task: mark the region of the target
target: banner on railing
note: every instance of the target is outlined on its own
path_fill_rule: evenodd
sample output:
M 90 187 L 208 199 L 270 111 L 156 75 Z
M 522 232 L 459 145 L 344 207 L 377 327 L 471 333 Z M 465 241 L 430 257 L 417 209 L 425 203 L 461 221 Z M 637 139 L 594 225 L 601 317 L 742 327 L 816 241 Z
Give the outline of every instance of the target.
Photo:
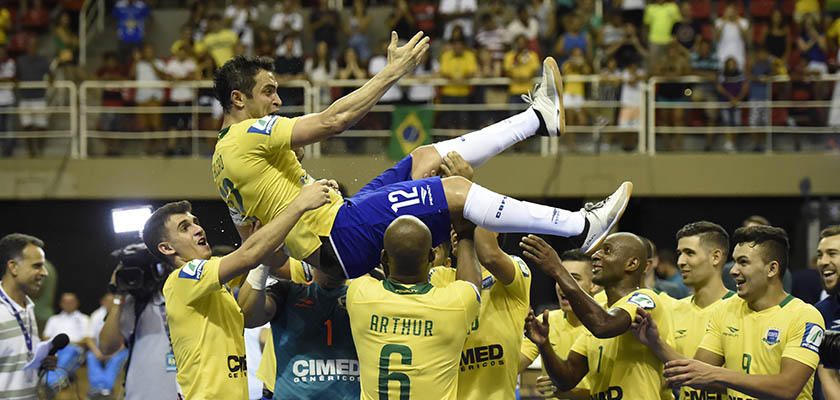
M 392 119 L 391 138 L 388 152 L 390 157 L 395 160 L 401 159 L 407 155 L 416 148 L 422 145 L 431 143 L 431 130 L 433 123 L 434 115 L 434 111 L 430 109 L 422 107 L 406 106 L 397 106 L 392 113 Z

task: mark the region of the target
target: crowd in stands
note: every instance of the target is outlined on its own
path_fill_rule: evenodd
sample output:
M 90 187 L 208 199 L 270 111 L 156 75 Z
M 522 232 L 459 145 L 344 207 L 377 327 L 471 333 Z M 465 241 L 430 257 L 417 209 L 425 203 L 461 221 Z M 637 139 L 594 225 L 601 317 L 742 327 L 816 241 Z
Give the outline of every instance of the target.
M 101 60 L 88 60 L 89 70 L 78 68 L 78 16 L 81 0 L 17 0 L 0 9 L 0 81 L 58 79 L 136 80 L 140 81 L 212 79 L 213 70 L 235 55 L 256 55 L 274 58 L 281 80 L 302 79 L 317 82 L 333 79 L 365 79 L 376 73 L 385 63 L 384 52 L 391 29 L 405 40 L 421 29 L 433 38 L 433 55 L 415 74 L 452 79 L 452 84 L 437 88 L 420 85 L 408 88 L 395 87 L 383 99 L 384 104 L 467 103 L 521 103 L 520 95 L 527 93 L 544 57 L 555 56 L 565 76 L 600 75 L 599 83 L 567 82 L 564 98 L 569 126 L 614 125 L 636 131 L 641 121 L 638 105 L 642 96 L 640 84 L 653 75 L 666 80 L 656 86 L 657 102 L 727 101 L 727 108 L 664 108 L 657 111 L 656 124 L 669 127 L 740 126 L 840 126 L 840 91 L 834 91 L 832 83 L 811 79 L 833 73 L 837 66 L 837 51 L 840 41 L 840 0 L 685 0 L 678 2 L 663 0 L 534 0 L 518 2 L 463 0 L 399 0 L 392 2 L 346 0 L 340 12 L 327 0 L 285 0 L 273 2 L 250 0 L 188 1 L 180 6 L 191 10 L 170 48 L 153 47 L 162 41 L 146 38 L 152 19 L 151 7 L 141 0 L 120 0 L 109 10 L 119 41 L 116 51 L 106 53 Z M 142 88 L 128 92 L 112 90 L 103 94 L 103 106 L 213 105 L 212 90 Z M 193 128 L 214 129 L 219 120 L 207 117 L 194 122 L 189 114 L 139 115 L 129 121 L 126 115 L 104 114 L 97 129 L 158 132 Z M 762 133 L 746 134 L 739 145 L 734 134 L 706 134 L 705 151 L 766 150 Z M 0 106 L 40 107 L 46 102 L 44 90 L 13 91 L 0 88 Z M 831 107 L 790 108 L 738 107 L 741 103 L 771 100 L 819 100 L 835 102 Z M 457 128 L 476 127 L 498 116 L 442 115 L 437 120 L 438 127 Z M 149 141 L 146 153 L 176 155 L 188 153 L 189 143 L 174 139 Z M 637 144 L 634 135 L 609 134 L 601 145 L 603 150 L 633 150 Z M 509 87 L 473 87 L 462 80 L 475 77 L 507 77 L 513 80 Z M 46 129 L 46 116 L 21 114 L 21 130 Z M 281 97 L 287 106 L 303 104 L 301 89 L 281 89 Z M 680 150 L 684 134 L 664 136 L 665 149 Z M 709 79 L 704 83 L 668 82 L 690 74 Z M 43 150 L 43 141 L 29 139 L 29 154 L 37 157 Z M 369 117 L 366 128 L 388 129 L 388 121 Z M 616 101 L 617 107 L 594 108 L 586 101 Z M 106 155 L 119 154 L 117 142 L 106 143 Z M 13 121 L 9 114 L 0 114 L 0 125 L 7 129 Z M 11 155 L 15 142 L 4 140 L 2 155 Z M 323 94 L 333 98 L 347 92 L 339 87 Z M 834 137 L 824 141 L 826 149 L 839 150 Z M 575 150 L 575 135 L 566 135 L 566 147 Z M 384 20 L 371 10 L 391 9 Z M 795 149 L 801 149 L 801 135 L 793 135 Z M 776 77 L 791 77 L 791 82 L 773 82 Z

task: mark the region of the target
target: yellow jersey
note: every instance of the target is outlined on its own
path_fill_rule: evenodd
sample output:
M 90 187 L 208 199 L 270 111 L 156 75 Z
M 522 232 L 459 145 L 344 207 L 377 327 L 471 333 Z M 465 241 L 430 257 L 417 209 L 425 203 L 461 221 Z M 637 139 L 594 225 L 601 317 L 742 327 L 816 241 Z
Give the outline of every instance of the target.
M 265 225 L 286 208 L 298 195 L 302 186 L 314 180 L 302 167 L 290 146 L 292 130 L 297 119 L 270 115 L 259 119 L 246 120 L 228 127 L 221 131 L 212 160 L 213 177 L 222 198 L 227 204 L 235 223 L 239 224 L 254 217 Z M 321 244 L 320 237 L 329 235 L 336 215 L 343 202 L 341 196 L 330 189 L 331 203 L 305 213 L 290 232 L 285 241 L 291 257 L 301 260 L 312 254 Z
M 530 291 L 531 273 L 526 263 L 518 257 L 510 255 L 509 260 L 514 266 L 516 274 L 513 281 L 507 285 L 500 283 L 487 271 L 483 270 L 481 294 L 482 302 L 478 316 L 475 320 L 462 350 L 458 378 L 458 399 L 515 399 L 519 360 L 519 351 L 522 341 L 522 334 L 530 306 Z M 437 287 L 444 287 L 456 281 L 454 268 L 436 267 L 430 271 L 430 282 Z
M 163 291 L 166 307 L 166 316 L 177 368 L 176 379 L 186 398 L 192 400 L 215 399 L 243 399 L 248 397 L 247 373 L 244 338 L 244 318 L 235 298 L 219 281 L 219 267 L 221 258 L 212 258 L 208 260 L 192 260 L 171 273 L 164 284 Z
M 351 330 L 359 358 L 362 400 L 395 399 L 405 398 L 438 400 L 457 399 L 458 385 L 458 372 L 461 350 L 479 312 L 481 297 L 477 288 L 467 281 L 456 281 L 445 287 L 436 287 L 430 283 L 407 287 L 389 280 L 379 281 L 369 276 L 363 276 L 352 281 L 347 292 L 347 308 L 350 316 Z M 482 361 L 490 358 L 490 349 L 478 353 Z
M 583 332 L 570 350 L 587 358 L 589 369 L 587 376 L 589 380 L 590 392 L 593 398 L 628 399 L 673 399 L 673 393 L 664 385 L 663 371 L 664 365 L 652 351 L 638 341 L 632 332 L 628 331 L 616 337 L 601 340 L 588 331 Z M 630 315 L 631 319 L 635 318 L 637 308 L 643 308 L 649 312 L 659 328 L 660 334 L 670 345 L 674 345 L 671 311 L 667 309 L 659 295 L 649 289 L 638 289 L 629 293 L 609 307 L 622 309 Z
M 812 306 L 789 294 L 780 304 L 758 312 L 751 310 L 745 300 L 737 296 L 732 296 L 721 303 L 710 320 L 708 328 L 699 347 L 724 357 L 724 368 L 749 374 L 780 374 L 782 357 L 792 359 L 815 369 L 819 361 L 818 351 L 824 335 L 824 322 L 821 314 Z M 813 373 L 797 398 L 799 400 L 812 399 Z M 729 399 L 750 400 L 756 399 L 729 388 L 728 393 Z
M 673 311 L 673 315 L 675 338 L 675 350 L 688 358 L 693 358 L 705 334 L 713 315 L 724 300 L 735 295 L 734 291 L 727 291 L 726 295 L 704 308 L 700 308 L 694 301 L 694 295 L 675 301 Z M 682 399 L 703 398 L 709 400 L 724 400 L 723 396 L 719 398 L 718 392 L 696 389 L 685 386 L 680 389 Z

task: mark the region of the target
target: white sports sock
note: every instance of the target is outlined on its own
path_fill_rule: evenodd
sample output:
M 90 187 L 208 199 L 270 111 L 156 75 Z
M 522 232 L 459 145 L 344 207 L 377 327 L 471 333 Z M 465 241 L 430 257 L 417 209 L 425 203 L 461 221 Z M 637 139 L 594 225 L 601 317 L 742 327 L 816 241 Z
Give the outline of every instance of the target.
M 545 234 L 558 236 L 571 237 L 581 234 L 585 226 L 585 216 L 580 212 L 561 209 L 519 200 L 493 192 L 474 183 L 467 196 L 463 212 L 464 217 L 475 224 L 492 231 L 501 233 L 509 232 Z
M 500 153 L 514 144 L 534 135 L 540 124 L 536 112 L 532 107 L 520 113 L 477 131 L 471 132 L 465 135 L 433 144 L 442 158 L 452 151 L 456 151 L 475 169 L 494 156 Z

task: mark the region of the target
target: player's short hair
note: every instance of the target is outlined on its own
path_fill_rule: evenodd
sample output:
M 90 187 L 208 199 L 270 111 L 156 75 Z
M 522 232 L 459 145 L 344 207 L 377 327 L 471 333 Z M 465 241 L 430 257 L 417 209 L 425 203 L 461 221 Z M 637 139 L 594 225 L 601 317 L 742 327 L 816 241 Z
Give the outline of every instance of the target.
M 701 245 L 709 245 L 713 248 L 720 249 L 726 257 L 729 253 L 729 236 L 725 229 L 719 225 L 708 221 L 699 221 L 687 224 L 680 229 L 676 234 L 676 241 L 686 237 L 698 236 L 700 240 Z
M 732 242 L 736 245 L 746 243 L 754 243 L 755 247 L 760 249 L 760 253 L 763 261 L 768 264 L 771 261 L 778 261 L 780 269 L 779 279 L 782 279 L 788 267 L 789 248 L 790 248 L 788 236 L 784 229 L 765 225 L 746 227 L 737 228 L 732 237 Z
M 562 261 L 567 262 L 571 261 L 588 262 L 592 262 L 591 256 L 587 255 L 583 250 L 579 249 L 572 249 L 563 252 L 560 257 Z
M 192 211 L 191 203 L 185 199 L 181 201 L 168 203 L 156 210 L 145 223 L 141 236 L 149 251 L 160 261 L 168 265 L 173 265 L 173 260 L 159 251 L 158 244 L 168 239 L 168 235 L 165 225 L 171 215 L 184 214 Z
M 245 56 L 237 56 L 227 62 L 215 72 L 214 79 L 214 92 L 216 99 L 220 102 L 225 113 L 230 112 L 232 105 L 230 97 L 232 91 L 237 90 L 245 94 L 248 99 L 253 98 L 253 90 L 256 83 L 256 76 L 260 70 L 274 71 L 274 61 L 267 57 Z
M 760 225 L 764 225 L 771 226 L 770 221 L 766 218 L 762 216 L 758 215 L 753 215 L 748 217 L 742 222 L 742 226 L 746 226 L 750 223 L 752 223 Z
M 645 244 L 646 252 L 646 257 L 647 259 L 651 259 L 656 255 L 657 251 L 656 245 L 649 238 L 639 235 L 637 235 L 640 240 Z
M 8 261 L 22 258 L 22 253 L 25 247 L 31 244 L 41 248 L 44 248 L 44 242 L 40 239 L 34 236 L 20 233 L 11 233 L 0 239 L 0 278 L 5 274 Z
M 827 227 L 821 231 L 819 236 L 821 240 L 830 237 L 840 235 L 840 225 L 833 225 Z

